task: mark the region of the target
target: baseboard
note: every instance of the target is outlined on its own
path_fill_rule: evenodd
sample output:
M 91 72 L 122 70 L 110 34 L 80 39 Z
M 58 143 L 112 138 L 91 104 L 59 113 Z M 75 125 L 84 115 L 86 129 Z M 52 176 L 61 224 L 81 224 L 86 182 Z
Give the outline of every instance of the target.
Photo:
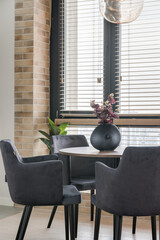
M 14 204 L 11 199 L 12 198 L 6 198 L 0 197 L 0 205 L 9 206 L 14 206 Z

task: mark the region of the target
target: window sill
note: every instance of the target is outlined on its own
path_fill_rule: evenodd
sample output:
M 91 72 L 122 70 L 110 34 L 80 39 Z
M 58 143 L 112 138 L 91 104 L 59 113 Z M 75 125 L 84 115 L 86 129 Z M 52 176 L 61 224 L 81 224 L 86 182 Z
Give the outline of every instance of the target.
M 151 117 L 152 118 L 147 119 L 141 118 L 137 119 L 135 118 L 128 118 L 118 119 L 114 120 L 114 124 L 118 126 L 160 126 L 160 119 L 155 119 Z M 64 122 L 69 122 L 70 125 L 90 125 L 88 126 L 98 125 L 98 119 L 88 119 L 90 118 L 82 119 L 70 119 L 66 118 L 64 119 L 56 119 L 55 122 L 58 125 Z

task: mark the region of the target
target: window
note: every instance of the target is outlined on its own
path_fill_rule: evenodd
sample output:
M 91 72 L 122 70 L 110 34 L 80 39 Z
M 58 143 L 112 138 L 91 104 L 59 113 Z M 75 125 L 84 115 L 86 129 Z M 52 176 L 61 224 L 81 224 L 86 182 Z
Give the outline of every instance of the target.
M 160 8 L 160 0 L 145 0 L 143 11 L 136 21 L 128 24 L 118 25 L 112 24 L 104 20 L 99 11 L 98 0 L 55 0 L 53 3 L 51 45 L 51 118 L 79 118 L 91 117 L 92 110 L 90 107 L 90 100 L 94 99 L 99 103 L 105 99 L 109 93 L 114 92 L 119 110 L 120 114 L 120 118 L 116 123 L 120 128 L 122 135 L 122 140 L 121 144 L 136 145 L 145 143 L 146 145 L 155 144 L 159 144 L 160 129 L 153 126 L 160 126 L 160 22 L 159 18 Z M 92 122 L 91 126 L 80 126 L 81 122 L 76 121 L 77 126 L 69 126 L 69 133 L 79 133 L 87 135 L 89 137 L 94 127 Z M 152 128 L 143 127 L 153 125 Z M 144 126 L 139 127 L 143 123 Z
M 90 106 L 90 100 L 94 99 L 98 102 L 105 100 L 108 93 L 115 92 L 116 100 L 119 108 L 120 114 L 131 115 L 146 114 L 152 116 L 160 113 L 160 35 L 159 31 L 160 23 L 159 19 L 160 5 L 160 0 L 145 0 L 143 11 L 136 21 L 128 24 L 123 24 L 119 33 L 119 25 L 107 23 L 100 14 L 97 0 L 62 0 L 53 2 L 58 2 L 58 28 L 56 41 L 58 39 L 58 63 L 53 63 L 53 67 L 58 69 L 58 73 L 56 76 L 58 89 L 54 86 L 56 97 L 58 96 L 59 101 L 57 104 L 59 112 L 59 116 L 67 113 L 72 116 L 72 112 L 78 112 L 79 114 L 90 111 L 92 112 Z
M 103 19 L 99 12 L 98 0 L 69 0 L 65 1 L 61 0 L 60 3 L 60 19 L 62 19 L 59 26 L 60 52 L 60 57 L 59 61 L 60 67 L 60 78 L 59 76 L 60 84 L 60 111 L 61 113 L 73 111 L 86 111 L 91 110 L 90 105 L 90 100 L 94 99 L 100 103 L 103 99 Z
M 150 114 L 148 115 L 160 114 L 160 29 L 160 21 L 159 17 L 160 11 L 160 0 L 144 0 L 144 8 L 141 14 L 137 20 L 129 24 L 125 24 L 121 25 L 120 44 L 120 54 L 121 76 L 121 81 L 116 83 L 117 100 L 119 103 L 119 107 L 120 113 L 125 114 Z
M 114 81 L 119 78 L 118 72 L 118 59 L 115 59 L 115 49 L 118 50 L 119 46 L 119 39 L 117 39 L 115 32 L 118 34 L 119 26 L 110 23 L 104 20 L 99 11 L 99 5 L 97 0 L 57 0 L 52 2 L 53 6 L 52 11 L 51 46 L 51 116 L 56 117 L 76 116 L 85 117 L 91 116 L 93 112 L 90 106 L 90 101 L 94 99 L 96 102 L 100 103 L 106 99 L 108 94 L 115 91 Z M 116 74 L 113 70 L 116 69 Z

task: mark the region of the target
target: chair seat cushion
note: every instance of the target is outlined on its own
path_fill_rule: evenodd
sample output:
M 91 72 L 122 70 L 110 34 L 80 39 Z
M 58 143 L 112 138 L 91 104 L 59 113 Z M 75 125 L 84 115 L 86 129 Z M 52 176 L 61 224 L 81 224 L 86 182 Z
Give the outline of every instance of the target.
M 93 194 L 91 198 L 91 203 L 96 206 L 96 194 Z
M 63 186 L 63 197 L 62 204 L 65 205 L 77 204 L 81 203 L 81 195 L 80 193 L 75 186 L 69 185 L 65 185 L 67 186 Z
M 87 190 L 91 190 L 95 189 L 95 178 L 91 178 L 89 179 L 85 178 L 79 179 L 73 178 L 75 179 L 71 179 L 71 184 L 75 186 L 76 186 L 76 188 L 80 191 Z

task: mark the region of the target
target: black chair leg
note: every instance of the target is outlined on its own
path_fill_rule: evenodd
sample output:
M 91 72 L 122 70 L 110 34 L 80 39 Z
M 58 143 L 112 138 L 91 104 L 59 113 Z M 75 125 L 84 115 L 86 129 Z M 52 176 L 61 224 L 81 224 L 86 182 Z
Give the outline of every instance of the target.
M 91 202 L 91 211 L 90 220 L 93 221 L 94 215 L 94 206 Z M 91 198 L 94 193 L 94 190 L 91 190 Z
M 51 225 L 55 214 L 57 209 L 57 206 L 54 206 L 52 210 L 52 212 L 48 223 L 47 228 L 50 228 Z
M 136 230 L 136 225 L 137 217 L 133 217 L 133 221 L 132 230 L 132 234 L 135 234 Z
M 122 226 L 123 217 L 121 216 L 117 216 L 117 229 L 116 240 L 121 240 Z
M 77 203 L 75 206 L 75 238 L 77 238 L 78 228 L 78 216 L 79 210 L 79 206 Z
M 117 215 L 113 215 L 113 240 L 117 240 L 118 230 L 118 219 Z
M 65 220 L 65 234 L 66 240 L 69 240 L 69 221 L 68 223 L 69 217 L 68 210 L 68 206 L 64 206 L 64 210 Z
M 33 207 L 31 206 L 25 206 L 22 216 L 19 227 L 16 238 L 16 240 L 23 240 L 27 227 L 29 220 L 32 210 Z
M 71 205 L 69 207 L 70 223 L 70 238 L 71 240 L 75 240 L 75 233 L 74 220 L 74 216 L 75 218 L 74 213 L 74 207 L 75 206 Z
M 156 216 L 151 216 L 151 220 L 152 232 L 152 240 L 156 240 L 157 239 L 156 228 Z
M 96 213 L 95 220 L 94 235 L 94 240 L 98 240 L 99 234 L 100 225 L 101 213 L 101 209 L 100 209 L 96 207 Z
M 19 226 L 16 238 L 16 240 L 19 239 L 19 234 L 20 234 L 23 223 L 26 211 L 26 207 L 25 205 L 22 215 Z

